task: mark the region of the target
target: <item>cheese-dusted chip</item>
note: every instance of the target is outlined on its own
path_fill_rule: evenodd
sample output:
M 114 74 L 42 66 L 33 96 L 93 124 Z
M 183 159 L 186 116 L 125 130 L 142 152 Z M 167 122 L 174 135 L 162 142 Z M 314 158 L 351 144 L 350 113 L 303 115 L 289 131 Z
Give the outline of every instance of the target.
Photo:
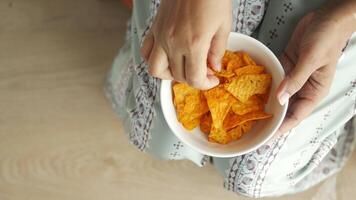
M 200 117 L 205 113 L 209 111 L 205 98 L 198 89 L 193 88 L 185 84 L 181 83 L 177 83 L 173 85 L 174 98 L 174 102 L 176 109 L 177 114 L 177 118 L 182 124 L 186 129 L 191 130 L 198 126 L 200 122 Z
M 229 111 L 234 100 L 234 97 L 221 86 L 217 86 L 217 87 L 211 89 L 204 92 L 205 98 L 206 96 L 208 106 L 211 113 L 213 124 L 216 128 L 218 128 L 222 127 L 223 121 L 228 112 Z
M 187 113 L 193 115 L 193 118 L 197 118 L 209 111 L 209 109 L 206 100 L 204 96 L 200 94 L 200 92 L 197 94 L 191 94 L 186 96 L 185 100 L 184 113 Z
M 223 57 L 221 62 L 223 70 L 224 69 L 226 69 L 228 62 L 232 60 L 239 59 L 238 57 L 239 56 L 234 53 L 234 52 L 227 50 L 226 50 Z
M 183 124 L 183 126 L 189 125 L 187 126 L 191 127 L 186 129 L 191 130 L 193 129 L 199 124 L 201 116 L 209 111 L 205 97 L 199 92 L 198 94 L 195 93 L 187 95 L 185 99 L 185 103 L 183 109 L 182 115 L 180 119 L 177 120 L 180 120 Z
M 251 130 L 252 126 L 254 122 L 255 121 L 249 121 L 244 123 L 240 125 L 239 125 L 232 129 L 227 132 L 231 136 L 232 140 L 236 140 L 240 139 L 243 135 L 245 133 L 246 133 Z
M 246 74 L 248 75 L 244 75 L 237 77 L 233 78 L 231 82 L 225 84 L 225 89 L 228 91 L 239 100 L 242 102 L 246 102 L 252 95 L 259 94 L 263 94 L 267 93 L 271 84 L 272 79 L 271 75 L 267 74 Z
M 212 118 L 210 112 L 206 113 L 200 118 L 200 130 L 204 133 L 209 134 L 211 129 L 212 123 Z
M 184 119 L 182 122 L 181 122 L 184 127 L 188 130 L 192 130 L 198 126 L 200 122 L 200 119 L 199 118 L 195 118 L 193 119 L 185 121 Z
M 215 72 L 214 74 L 218 77 L 230 78 L 236 75 L 235 74 L 235 73 L 231 71 L 223 70 L 219 71 L 221 72 Z
M 255 96 L 251 96 L 246 102 L 242 103 L 241 101 L 237 100 L 233 103 L 231 108 L 233 112 L 239 115 L 243 115 L 248 113 L 251 112 L 262 110 L 264 109 L 264 104 L 260 98 L 254 95 Z
M 251 112 L 244 115 L 237 115 L 233 111 L 229 112 L 225 119 L 223 123 L 223 126 L 225 130 L 229 130 L 236 127 L 237 126 L 249 121 L 265 119 L 271 118 L 273 116 L 270 114 L 268 114 L 263 111 L 261 111 Z
M 173 93 L 173 100 L 177 115 L 177 119 L 187 130 L 191 130 L 199 126 L 201 131 L 207 135 L 209 141 L 221 144 L 226 144 L 232 141 L 240 139 L 243 135 L 251 130 L 254 123 L 256 121 L 272 117 L 273 116 L 264 112 L 264 107 L 268 100 L 269 92 L 272 80 L 271 75 L 265 73 L 263 66 L 257 66 L 251 57 L 245 52 L 238 51 L 234 52 L 226 50 L 221 62 L 222 66 L 222 71 L 213 73 L 220 79 L 219 85 L 209 90 L 203 91 L 191 87 L 184 83 L 176 83 L 172 85 Z
M 217 128 L 214 126 L 212 126 L 211 131 L 208 137 L 208 140 L 212 142 L 215 142 L 221 144 L 226 144 L 232 141 L 232 139 L 231 134 L 228 134 L 224 129 L 220 127 L 221 128 Z
M 235 60 L 231 60 L 227 63 L 226 70 L 228 71 L 235 72 L 233 71 L 237 69 L 242 66 L 243 66 L 243 61 L 241 59 L 237 59 Z
M 256 64 L 252 59 L 247 53 L 243 52 L 242 54 L 242 58 L 244 62 L 245 63 L 247 64 L 245 65 L 256 65 Z
M 188 85 L 184 83 L 176 83 L 173 85 L 174 103 L 175 105 L 186 102 L 185 101 L 185 99 L 186 95 L 191 94 L 197 94 L 201 92 L 198 89 L 191 87 Z
M 238 76 L 244 75 L 247 74 L 259 74 L 263 73 L 264 69 L 265 68 L 261 66 L 251 65 L 247 65 L 245 66 L 244 66 L 240 68 L 235 69 L 234 71 L 237 77 Z
M 252 129 L 252 127 L 255 122 L 256 121 L 248 121 L 240 125 L 240 129 L 241 128 L 243 133 L 247 133 L 248 132 Z

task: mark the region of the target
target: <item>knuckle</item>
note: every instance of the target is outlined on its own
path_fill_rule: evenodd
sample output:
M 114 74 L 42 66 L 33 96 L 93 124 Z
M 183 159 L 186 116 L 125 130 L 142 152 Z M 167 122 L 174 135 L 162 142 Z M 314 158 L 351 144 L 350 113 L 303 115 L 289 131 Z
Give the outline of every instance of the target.
M 209 52 L 209 56 L 213 58 L 214 59 L 221 59 L 224 55 L 224 51 L 219 50 L 215 48 L 216 49 L 211 49 Z
M 227 39 L 229 35 L 232 28 L 232 20 L 230 17 L 227 24 L 224 28 L 224 35 Z
M 186 81 L 190 86 L 199 88 L 200 86 L 201 88 L 202 80 L 200 78 L 196 77 L 188 77 L 187 76 Z
M 177 47 L 190 53 L 192 52 L 196 52 L 204 43 L 204 34 L 199 33 L 195 34 L 191 34 L 184 32 L 181 31 L 176 28 L 172 27 L 170 27 L 163 33 L 163 37 L 164 43 L 165 43 L 171 48 L 177 48 Z
M 177 32 L 175 28 L 174 27 L 170 27 L 170 29 L 169 27 L 165 34 L 166 39 L 170 41 L 171 41 L 176 38 L 177 34 Z
M 143 55 L 144 55 L 145 51 L 145 50 L 144 46 L 141 46 L 140 49 L 140 54 Z
M 179 77 L 175 75 L 174 77 L 173 75 L 173 79 L 176 81 L 183 83 L 187 82 L 186 81 L 185 79 L 179 76 Z M 189 84 L 189 83 L 188 82 L 188 84 Z
M 293 91 L 291 92 L 293 93 L 297 92 L 299 90 L 303 87 L 304 83 L 300 80 L 295 78 L 290 78 L 289 76 L 289 79 L 291 79 L 290 86 Z
M 183 78 L 185 77 L 181 77 L 183 76 L 177 74 L 173 74 L 173 79 L 179 82 L 182 82 L 183 83 L 187 81 Z
M 303 86 L 304 85 L 302 81 L 298 79 L 294 80 L 294 85 L 296 89 L 296 90 L 300 90 Z
M 194 46 L 196 46 L 202 43 L 203 39 L 203 35 L 199 34 L 195 34 L 197 35 L 193 35 L 190 39 L 190 41 L 189 39 L 191 45 Z
M 221 53 L 215 48 L 214 48 L 209 51 L 209 55 L 213 57 L 217 57 L 220 56 Z
M 147 60 L 147 56 L 146 49 L 145 50 L 142 46 L 140 49 L 140 53 L 143 59 L 144 58 L 146 60 Z
M 317 68 L 319 65 L 321 60 L 319 56 L 313 52 L 318 52 L 320 51 L 310 50 L 309 52 L 305 52 L 309 55 L 306 60 L 308 60 L 309 65 L 312 66 L 313 69 L 317 69 Z
M 225 27 L 222 31 L 222 33 L 220 37 L 222 37 L 222 38 L 226 43 L 227 41 L 232 27 L 233 26 L 229 25 Z
M 203 36 L 199 34 L 195 35 L 194 35 L 190 37 L 187 37 L 185 42 L 184 43 L 185 47 L 186 47 L 188 52 L 194 52 L 199 49 L 200 45 L 201 46 L 203 42 Z
M 155 77 L 159 77 L 159 72 L 157 68 L 152 66 L 153 65 L 149 65 L 148 72 L 151 76 Z

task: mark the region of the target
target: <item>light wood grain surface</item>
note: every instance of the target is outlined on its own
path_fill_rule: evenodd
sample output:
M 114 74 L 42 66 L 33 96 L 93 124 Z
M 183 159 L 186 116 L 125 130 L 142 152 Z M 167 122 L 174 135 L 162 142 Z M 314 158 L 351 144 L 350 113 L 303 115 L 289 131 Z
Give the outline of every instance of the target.
M 201 168 L 187 161 L 158 161 L 138 151 L 128 143 L 120 124 L 103 93 L 104 78 L 122 42 L 126 21 L 131 13 L 115 0 L 0 0 L 0 200 L 121 200 L 138 199 L 159 200 L 168 199 L 172 200 L 191 199 L 201 200 L 225 199 L 245 199 L 223 189 L 221 185 L 223 181 L 211 165 Z M 354 171 L 356 165 L 355 156 L 337 178 L 337 191 L 335 195 L 341 199 L 350 199 L 355 192 L 356 173 Z M 322 194 L 322 186 L 297 195 L 280 198 L 296 200 L 315 199 L 315 194 Z

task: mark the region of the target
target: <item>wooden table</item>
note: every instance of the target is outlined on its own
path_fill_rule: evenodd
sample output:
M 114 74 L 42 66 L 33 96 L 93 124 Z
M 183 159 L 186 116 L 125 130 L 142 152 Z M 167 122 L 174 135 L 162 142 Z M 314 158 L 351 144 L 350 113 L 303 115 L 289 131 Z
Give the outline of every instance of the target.
M 122 43 L 126 22 L 130 14 L 117 0 L 63 0 L 59 1 L 39 0 L 0 0 L 0 200 L 66 200 L 91 200 L 168 199 L 173 200 L 190 199 L 201 200 L 224 199 L 245 199 L 223 189 L 223 180 L 210 165 L 200 168 L 187 161 L 158 161 L 139 151 L 129 144 L 118 120 L 103 93 L 103 85 L 105 74 L 109 69 L 112 61 Z M 339 176 L 337 196 L 341 199 L 352 199 L 349 195 L 354 193 L 356 174 L 353 170 L 356 165 L 354 156 L 353 160 Z M 311 199 L 322 186 L 301 194 L 278 199 Z

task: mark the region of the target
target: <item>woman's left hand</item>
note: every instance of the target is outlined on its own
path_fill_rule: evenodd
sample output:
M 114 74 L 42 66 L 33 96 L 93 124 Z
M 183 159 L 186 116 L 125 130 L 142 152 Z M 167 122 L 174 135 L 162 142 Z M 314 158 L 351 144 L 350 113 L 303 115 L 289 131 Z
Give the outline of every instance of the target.
M 317 11 L 304 16 L 297 26 L 285 50 L 282 54 L 280 60 L 286 71 L 287 76 L 280 85 L 277 91 L 277 97 L 282 106 L 289 98 L 289 105 L 286 117 L 279 130 L 280 133 L 285 133 L 297 125 L 310 114 L 319 102 L 328 94 L 333 78 L 335 71 L 335 67 L 344 47 L 352 32 L 349 28 L 351 24 L 345 24 L 345 20 L 339 16 L 330 14 L 326 16 L 325 11 L 321 12 Z

